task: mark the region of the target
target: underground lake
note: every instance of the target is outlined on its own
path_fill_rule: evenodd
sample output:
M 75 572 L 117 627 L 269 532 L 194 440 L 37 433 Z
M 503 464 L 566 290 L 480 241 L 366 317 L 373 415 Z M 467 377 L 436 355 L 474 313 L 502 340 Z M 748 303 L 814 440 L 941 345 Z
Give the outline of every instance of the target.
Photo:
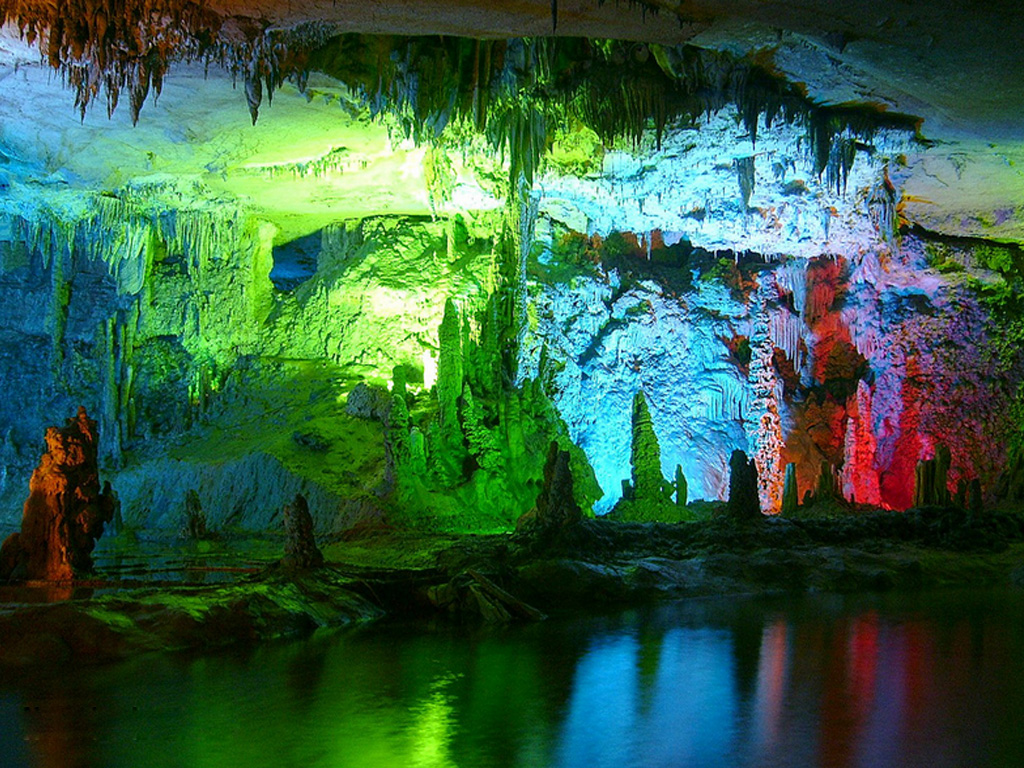
M 703 599 L 512 627 L 379 625 L 205 655 L 156 655 L 94 669 L 71 669 L 4 682 L 0 687 L 4 766 L 245 766 L 506 766 L 613 767 L 680 766 L 1017 766 L 1024 757 L 1024 737 L 1018 716 L 1024 703 L 1024 596 L 1017 591 L 954 591 L 898 596 Z

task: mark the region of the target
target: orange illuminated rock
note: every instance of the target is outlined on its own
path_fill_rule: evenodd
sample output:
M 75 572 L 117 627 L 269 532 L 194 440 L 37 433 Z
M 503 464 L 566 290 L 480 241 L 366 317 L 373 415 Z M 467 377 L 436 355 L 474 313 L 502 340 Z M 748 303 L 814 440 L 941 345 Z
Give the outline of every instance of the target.
M 95 542 L 103 532 L 104 523 L 110 521 L 113 515 L 112 495 L 104 496 L 100 491 L 97 462 L 96 423 L 88 418 L 85 409 L 80 407 L 77 415 L 62 428 L 49 427 L 45 437 L 47 448 L 30 480 L 30 494 L 24 506 L 21 532 L 10 537 L 4 543 L 0 567 L 0 578 L 20 578 L 36 580 L 63 581 L 75 579 L 92 569 L 91 553 Z

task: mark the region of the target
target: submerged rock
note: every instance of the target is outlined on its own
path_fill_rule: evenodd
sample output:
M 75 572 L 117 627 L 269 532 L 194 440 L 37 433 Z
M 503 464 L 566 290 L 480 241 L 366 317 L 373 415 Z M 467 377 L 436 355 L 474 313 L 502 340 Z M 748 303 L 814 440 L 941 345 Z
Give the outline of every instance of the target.
M 104 525 L 113 519 L 116 506 L 116 496 L 100 492 L 97 462 L 96 422 L 89 418 L 83 406 L 63 428 L 49 427 L 45 436 L 47 450 L 30 480 L 30 494 L 24 505 L 21 531 L 8 538 L 0 552 L 0 578 L 19 578 L 35 580 L 64 581 L 79 577 L 92 570 L 91 555 L 95 542 L 103 533 Z

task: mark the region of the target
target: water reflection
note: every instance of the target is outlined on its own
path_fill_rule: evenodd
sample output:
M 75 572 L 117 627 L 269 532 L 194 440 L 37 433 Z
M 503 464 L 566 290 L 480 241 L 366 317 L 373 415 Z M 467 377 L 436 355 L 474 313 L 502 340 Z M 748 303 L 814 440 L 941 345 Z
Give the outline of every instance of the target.
M 102 766 L 456 766 L 460 768 L 682 766 L 1018 766 L 1024 764 L 1024 708 L 1024 604 L 1017 593 L 971 593 L 903 598 L 701 601 L 610 617 L 564 621 L 504 630 L 434 631 L 397 627 L 366 630 L 200 658 L 157 656 L 109 668 L 0 680 L 0 754 L 2 765 L 59 768 Z

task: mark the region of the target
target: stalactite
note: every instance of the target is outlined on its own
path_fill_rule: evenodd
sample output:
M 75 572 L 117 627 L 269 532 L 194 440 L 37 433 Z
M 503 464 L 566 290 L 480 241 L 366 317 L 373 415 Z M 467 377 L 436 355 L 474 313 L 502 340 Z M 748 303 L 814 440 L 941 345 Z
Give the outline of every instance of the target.
M 744 213 L 749 207 L 749 200 L 755 188 L 755 156 L 749 156 L 734 159 L 733 164 L 736 172 Z

